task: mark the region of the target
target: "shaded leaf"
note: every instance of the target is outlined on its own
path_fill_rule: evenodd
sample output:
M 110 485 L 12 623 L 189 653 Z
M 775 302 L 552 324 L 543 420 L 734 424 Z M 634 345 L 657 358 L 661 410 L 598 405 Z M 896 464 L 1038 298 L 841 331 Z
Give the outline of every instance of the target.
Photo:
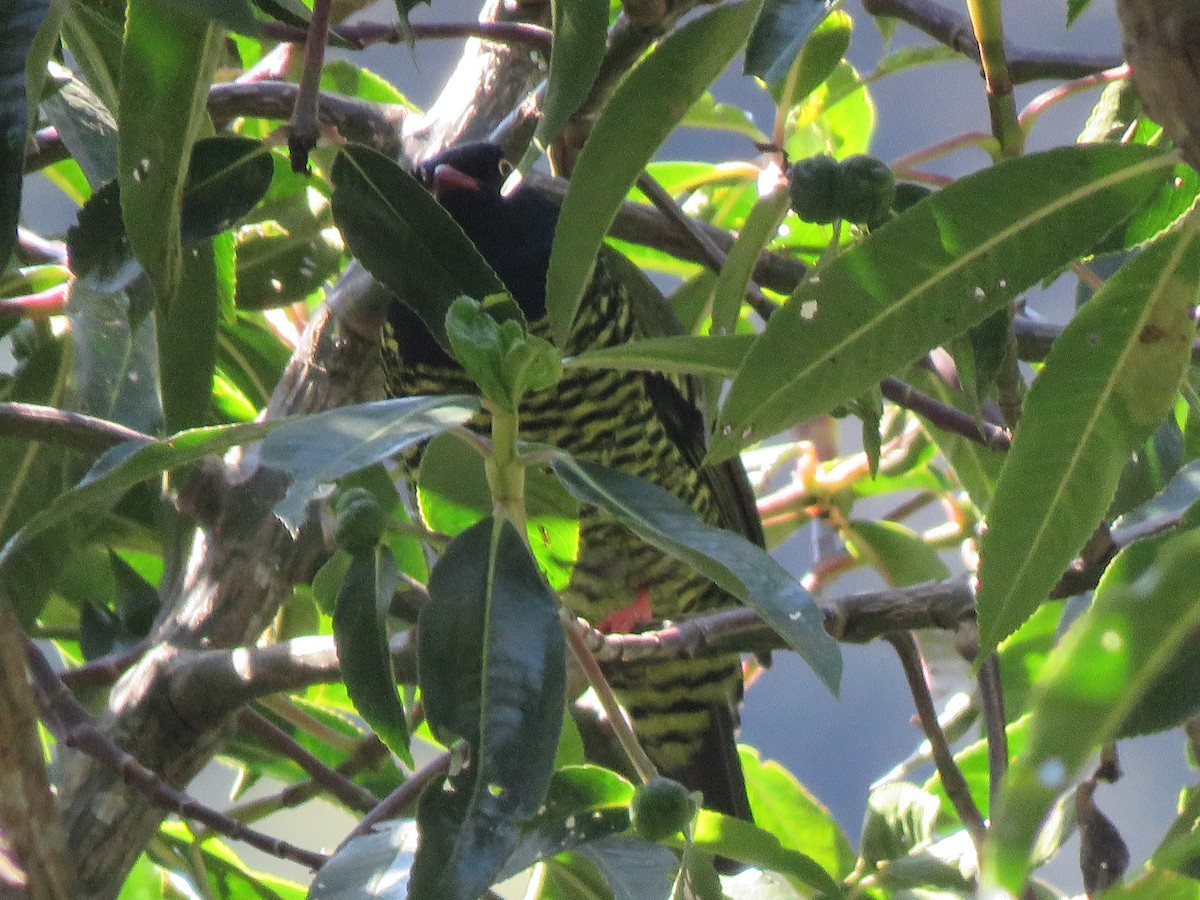
M 823 615 L 807 591 L 765 551 L 738 534 L 703 522 L 692 508 L 658 486 L 622 472 L 560 453 L 555 456 L 552 468 L 575 498 L 605 510 L 647 543 L 687 563 L 760 614 L 789 645 L 800 654 L 830 691 L 837 693 L 842 666 L 839 646 L 824 630 Z
M 330 484 L 345 475 L 386 459 L 451 427 L 465 423 L 479 410 L 479 400 L 473 397 L 449 395 L 441 397 L 415 397 L 371 402 L 273 423 L 273 429 L 260 450 L 262 464 L 287 472 L 293 479 L 285 497 L 275 508 L 276 515 L 295 533 L 303 521 L 307 503 L 323 484 Z
M 735 373 L 753 344 L 754 338 L 750 335 L 692 336 L 682 335 L 635 340 L 614 346 L 595 349 L 563 360 L 565 368 L 606 368 L 624 371 L 655 371 L 676 374 L 706 374 L 729 377 Z
M 1143 443 L 1171 410 L 1182 373 L 1189 362 L 1194 325 L 1190 316 L 1200 282 L 1200 229 L 1187 229 L 1156 241 L 1117 273 L 1079 312 L 1056 341 L 1027 398 L 1023 416 L 997 487 L 981 549 L 980 587 L 977 599 L 981 648 L 988 652 L 1032 613 L 1102 520 L 1116 491 L 1119 476 L 1131 452 Z
M 332 169 L 334 218 L 354 256 L 376 278 L 415 311 L 442 347 L 450 351 L 444 323 L 452 301 L 463 295 L 478 300 L 505 292 L 504 286 L 460 227 L 418 180 L 382 154 L 365 147 L 350 145 L 340 151 Z
M 743 70 L 745 74 L 757 76 L 773 88 L 783 79 L 801 52 L 813 31 L 829 13 L 833 6 L 831 0 L 765 0 L 756 20 L 747 45 Z
M 47 118 L 54 126 L 72 158 L 79 164 L 93 189 L 97 189 L 102 185 L 116 178 L 118 173 L 117 157 L 118 149 L 116 121 L 112 114 L 90 87 L 74 76 L 71 72 L 51 63 L 51 73 L 59 88 L 42 101 L 41 107 Z
M 1015 295 L 1083 253 L 1118 220 L 1156 188 L 1173 164 L 1171 157 L 1140 148 L 1098 145 L 1062 148 L 1007 161 L 960 180 L 921 201 L 844 253 L 801 284 L 771 319 L 732 384 L 709 455 L 714 460 L 727 458 L 744 446 L 862 394 L 881 379 L 1009 303 Z
M 521 172 L 529 171 L 539 154 L 544 154 L 587 96 L 600 69 L 606 46 L 609 10 L 604 4 L 586 0 L 556 0 L 552 4 L 553 41 L 545 96 L 540 106 L 541 115 L 530 146 L 516 168 Z
M 413 763 L 409 747 L 409 734 L 405 710 L 398 694 L 388 644 L 386 615 L 399 579 L 399 571 L 390 550 L 385 546 L 373 546 L 353 553 L 336 600 L 333 616 L 334 635 L 343 681 L 356 709 L 389 749 L 411 768 Z
M 758 8 L 754 1 L 721 5 L 695 18 L 665 38 L 627 74 L 605 106 L 576 162 L 571 183 L 563 202 L 547 276 L 548 317 L 557 343 L 563 345 L 594 267 L 596 255 L 623 199 L 663 140 L 737 52 Z
M 418 842 L 418 832 L 414 822 L 406 820 L 388 823 L 386 827 L 348 842 L 316 873 L 307 896 L 308 900 L 360 900 L 365 896 L 390 896 L 401 899 L 405 894 Z M 380 895 L 374 886 L 386 884 L 393 888 L 387 895 Z
M 1042 820 L 1060 793 L 1067 789 L 1097 747 L 1115 738 L 1122 724 L 1177 652 L 1200 625 L 1200 532 L 1189 531 L 1164 543 L 1152 565 L 1134 583 L 1096 592 L 1092 607 L 1077 620 L 1043 666 L 1036 688 L 1029 745 L 1008 771 L 994 816 L 983 868 L 983 889 L 1000 887 L 1016 893 L 1028 876 L 1030 852 Z

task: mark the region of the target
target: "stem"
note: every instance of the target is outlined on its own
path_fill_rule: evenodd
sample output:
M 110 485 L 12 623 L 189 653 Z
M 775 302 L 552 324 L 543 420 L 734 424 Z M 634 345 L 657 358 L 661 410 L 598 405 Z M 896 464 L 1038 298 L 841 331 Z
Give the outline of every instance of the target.
M 485 458 L 485 469 L 493 501 L 493 509 L 495 517 L 510 521 L 523 537 L 526 533 L 526 517 L 524 497 L 525 487 L 525 464 L 517 455 L 517 441 L 519 433 L 519 418 L 517 413 L 493 407 L 491 411 L 492 425 L 491 429 L 492 439 L 491 454 Z
M 1018 121 L 1012 82 L 1005 54 L 1001 0 L 968 0 L 967 4 L 974 34 L 979 50 L 987 92 L 988 104 L 993 134 L 999 140 L 1001 157 L 1015 157 L 1022 153 L 1024 142 L 1024 134 Z
M 569 647 L 583 670 L 597 696 L 617 739 L 641 781 L 647 783 L 658 774 L 656 766 L 648 757 L 638 741 L 595 657 L 587 645 L 584 635 L 584 627 L 566 608 L 560 608 L 560 617 Z
M 320 134 L 318 116 L 319 86 L 327 39 L 332 0 L 315 0 L 306 38 L 303 68 L 294 110 L 288 129 L 288 143 L 293 172 L 304 174 L 308 172 L 308 154 L 316 145 Z

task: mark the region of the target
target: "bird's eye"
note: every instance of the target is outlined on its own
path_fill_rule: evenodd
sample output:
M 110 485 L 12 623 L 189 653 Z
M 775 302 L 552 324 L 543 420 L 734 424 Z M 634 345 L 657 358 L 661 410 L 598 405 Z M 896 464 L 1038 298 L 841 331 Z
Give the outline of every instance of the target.
M 506 158 L 501 158 L 498 163 L 497 166 L 501 178 L 506 178 L 514 170 L 514 166 Z

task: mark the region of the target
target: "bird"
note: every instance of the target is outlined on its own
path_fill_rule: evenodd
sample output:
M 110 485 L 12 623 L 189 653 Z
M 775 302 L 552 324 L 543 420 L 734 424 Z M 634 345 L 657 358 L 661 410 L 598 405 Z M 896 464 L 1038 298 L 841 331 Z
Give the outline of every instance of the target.
M 704 463 L 707 438 L 702 393 L 698 381 L 655 373 L 569 368 L 555 387 L 525 395 L 518 416 L 522 440 L 556 446 L 583 460 L 600 463 L 651 481 L 689 504 L 705 522 L 736 531 L 762 547 L 765 543 L 750 484 L 738 458 L 713 466 Z M 623 664 L 607 674 L 643 748 L 661 773 L 702 794 L 705 808 L 752 821 L 736 740 L 743 689 L 741 661 L 737 653 L 686 659 Z M 533 332 L 546 335 L 546 278 L 559 210 L 557 204 L 524 184 L 503 195 L 502 185 L 511 168 L 498 144 L 467 142 L 448 148 L 421 164 L 415 172 L 464 231 L 520 307 Z M 584 509 L 581 514 L 579 552 L 562 600 L 571 612 L 603 631 L 640 631 L 656 622 L 735 605 L 738 601 L 685 563 L 644 542 L 600 510 Z M 613 248 L 603 247 L 564 348 L 568 355 L 679 329 L 663 296 L 633 263 Z M 388 393 L 393 397 L 478 391 L 414 313 L 398 299 L 390 304 L 383 340 L 383 367 Z

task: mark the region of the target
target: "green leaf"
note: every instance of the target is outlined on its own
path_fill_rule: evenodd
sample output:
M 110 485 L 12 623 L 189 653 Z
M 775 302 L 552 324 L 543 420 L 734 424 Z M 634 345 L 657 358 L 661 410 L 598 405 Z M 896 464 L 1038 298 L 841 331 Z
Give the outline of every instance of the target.
M 378 830 L 358 837 L 348 842 L 316 873 L 306 900 L 359 900 L 376 892 L 379 884 L 388 884 L 389 893 L 398 898 L 402 895 L 407 885 L 418 843 L 418 833 L 415 823 L 409 820 L 384 823 Z
M 387 546 L 376 546 L 353 553 L 336 601 L 333 617 L 333 628 L 343 680 L 356 709 L 389 749 L 411 768 L 413 763 L 409 747 L 409 734 L 405 710 L 398 693 L 388 645 L 386 615 L 400 575 L 394 558 Z
M 940 804 L 937 797 L 907 782 L 889 782 L 872 790 L 868 798 L 866 815 L 861 838 L 861 861 L 868 871 L 885 862 L 903 857 L 916 847 L 931 842 Z
M 275 426 L 260 449 L 262 463 L 285 472 L 293 478 L 286 495 L 275 507 L 275 514 L 295 534 L 304 518 L 307 503 L 323 484 L 330 484 L 345 475 L 386 459 L 451 427 L 463 424 L 479 411 L 479 399 L 466 396 L 448 395 L 441 397 L 415 397 L 371 402 L 287 420 Z
M 462 295 L 478 300 L 505 292 L 504 286 L 460 227 L 418 180 L 383 155 L 366 147 L 351 145 L 341 149 L 332 168 L 334 218 L 354 256 L 378 280 L 414 310 L 444 349 L 450 350 L 444 323 L 452 302 Z
M 745 74 L 759 76 L 769 87 L 775 87 L 786 76 L 815 29 L 829 13 L 833 6 L 832 0 L 765 0 L 756 20 L 747 45 L 743 70 Z M 845 49 L 844 45 L 835 62 L 839 61 Z M 797 99 L 806 95 L 807 91 L 798 95 Z M 825 79 L 819 78 L 816 83 Z
M 1067 0 L 1067 25 L 1069 26 L 1087 9 L 1092 0 Z
M 188 180 L 182 198 L 181 239 L 187 243 L 208 239 L 229 228 L 256 205 L 269 188 L 274 170 L 270 155 L 260 142 L 245 138 L 224 136 L 200 141 L 194 146 Z M 68 229 L 67 243 L 72 270 L 97 292 L 114 293 L 128 288 L 144 270 L 133 256 L 129 238 L 121 219 L 120 184 L 114 180 L 96 191 L 78 214 L 78 224 Z
M 745 136 L 756 142 L 765 142 L 769 139 L 760 128 L 756 126 L 747 111 L 732 103 L 718 102 L 711 92 L 706 91 L 693 105 L 680 122 L 682 126 L 726 131 Z M 660 179 L 666 188 L 666 183 Z
M 552 7 L 553 41 L 545 96 L 540 106 L 541 115 L 532 142 L 516 168 L 523 173 L 529 171 L 539 155 L 548 151 L 550 145 L 586 98 L 600 69 L 606 48 L 609 10 L 605 4 L 587 0 L 554 0 Z
M 519 825 L 535 817 L 549 788 L 562 722 L 566 689 L 566 650 L 555 597 L 546 587 L 523 541 L 509 522 L 486 519 L 454 538 L 435 566 L 429 581 L 430 602 L 421 611 L 418 651 L 423 696 L 428 719 L 436 734 L 460 736 L 472 746 L 471 767 L 450 781 L 450 792 L 432 784 L 422 797 L 420 813 L 423 839 L 414 867 L 410 896 L 473 900 L 493 882 L 519 840 Z
M 802 657 L 831 692 L 837 693 L 842 667 L 840 648 L 824 629 L 822 613 L 804 588 L 763 550 L 736 533 L 704 523 L 692 508 L 661 488 L 634 476 L 558 453 L 552 467 L 569 492 L 579 500 L 603 509 L 648 543 L 690 565 L 757 612 Z
M 548 316 L 557 345 L 565 344 L 604 237 L 628 191 L 661 143 L 737 52 L 757 10 L 757 1 L 721 5 L 695 18 L 666 37 L 655 50 L 642 59 L 620 83 L 601 114 L 577 160 L 571 183 L 563 202 L 547 277 Z
M 600 873 L 614 900 L 639 900 L 671 896 L 672 882 L 680 864 L 675 854 L 666 848 L 641 838 L 619 835 L 600 838 L 582 845 L 572 855 L 589 863 Z M 593 896 L 585 893 L 584 897 Z
M 760 198 L 747 217 L 720 272 L 713 292 L 711 333 L 715 335 L 732 335 L 735 331 L 741 309 L 759 257 L 777 231 L 779 225 L 789 208 L 790 198 L 787 188 L 780 188 Z
M 109 111 L 117 110 L 118 88 L 125 18 L 126 4 L 107 3 L 73 2 L 68 5 L 62 24 L 62 36 L 86 81 Z M 115 170 L 111 177 L 116 177 Z
M 745 445 L 826 411 L 862 393 L 879 381 L 1012 301 L 1012 297 L 1081 254 L 1153 190 L 1174 164 L 1171 156 L 1136 148 L 1095 145 L 1061 148 L 1004 162 L 965 178 L 919 202 L 806 279 L 771 318 L 730 389 L 708 457 L 713 460 L 728 458 Z
M 55 127 L 66 148 L 82 169 L 93 190 L 117 177 L 118 171 L 117 157 L 118 151 L 116 120 L 92 89 L 67 70 L 51 63 L 52 76 L 58 84 L 58 89 L 42 101 L 42 109 L 47 118 Z
M 0 54 L 0 138 L 3 142 L 3 152 L 0 156 L 0 268 L 6 268 L 17 239 L 16 231 L 20 212 L 25 144 L 28 126 L 28 104 L 26 94 L 26 62 L 39 27 L 50 7 L 49 0 L 15 0 L 5 4 L 0 14 L 0 32 L 3 36 L 4 53 Z
M 1162 237 L 1112 277 L 1080 311 L 1056 341 L 1027 398 L 1023 416 L 999 481 L 981 546 L 981 583 L 977 599 L 981 648 L 986 653 L 1024 621 L 1045 597 L 1105 515 L 1129 454 L 1142 444 L 1171 410 L 1183 371 L 1189 361 L 1194 329 L 1191 313 L 1200 283 L 1199 227 Z
M 784 848 L 803 852 L 837 880 L 850 874 L 854 866 L 855 855 L 844 832 L 827 808 L 804 787 L 793 775 L 777 762 L 763 759 L 757 750 L 741 744 L 739 752 L 755 824 L 776 837 Z
M 923 541 L 918 534 L 897 522 L 861 520 L 851 520 L 844 530 L 851 554 L 877 569 L 890 585 L 900 587 L 949 578 L 950 572 L 934 550 Z
M 711 854 L 738 860 L 756 867 L 781 873 L 795 883 L 814 889 L 817 898 L 839 898 L 846 895 L 839 883 L 807 853 L 784 847 L 775 836 L 753 824 L 708 810 L 701 810 L 697 818 L 692 843 L 695 848 Z M 675 839 L 672 843 L 682 846 L 683 840 Z
M 563 361 L 565 368 L 603 368 L 624 371 L 655 371 L 673 374 L 707 374 L 730 378 L 738 370 L 755 339 L 750 335 L 695 336 L 683 335 L 635 340 L 623 344 L 588 351 Z
M 208 92 L 223 51 L 224 36 L 221 30 L 187 13 L 174 0 L 130 0 L 121 63 L 120 98 L 118 105 L 120 207 L 130 247 L 150 278 L 160 304 L 171 305 L 182 274 L 181 209 L 192 146 L 197 137 L 211 127 L 206 110 Z
M 1200 532 L 1189 531 L 1163 544 L 1153 564 L 1134 583 L 1096 592 L 1092 607 L 1078 619 L 1044 665 L 1036 688 L 1029 746 L 1008 771 L 994 816 L 983 864 L 983 890 L 999 887 L 1017 893 L 1028 875 L 1030 851 L 1044 816 L 1060 793 L 1067 789 L 1097 747 L 1115 738 L 1130 713 L 1200 624 Z

